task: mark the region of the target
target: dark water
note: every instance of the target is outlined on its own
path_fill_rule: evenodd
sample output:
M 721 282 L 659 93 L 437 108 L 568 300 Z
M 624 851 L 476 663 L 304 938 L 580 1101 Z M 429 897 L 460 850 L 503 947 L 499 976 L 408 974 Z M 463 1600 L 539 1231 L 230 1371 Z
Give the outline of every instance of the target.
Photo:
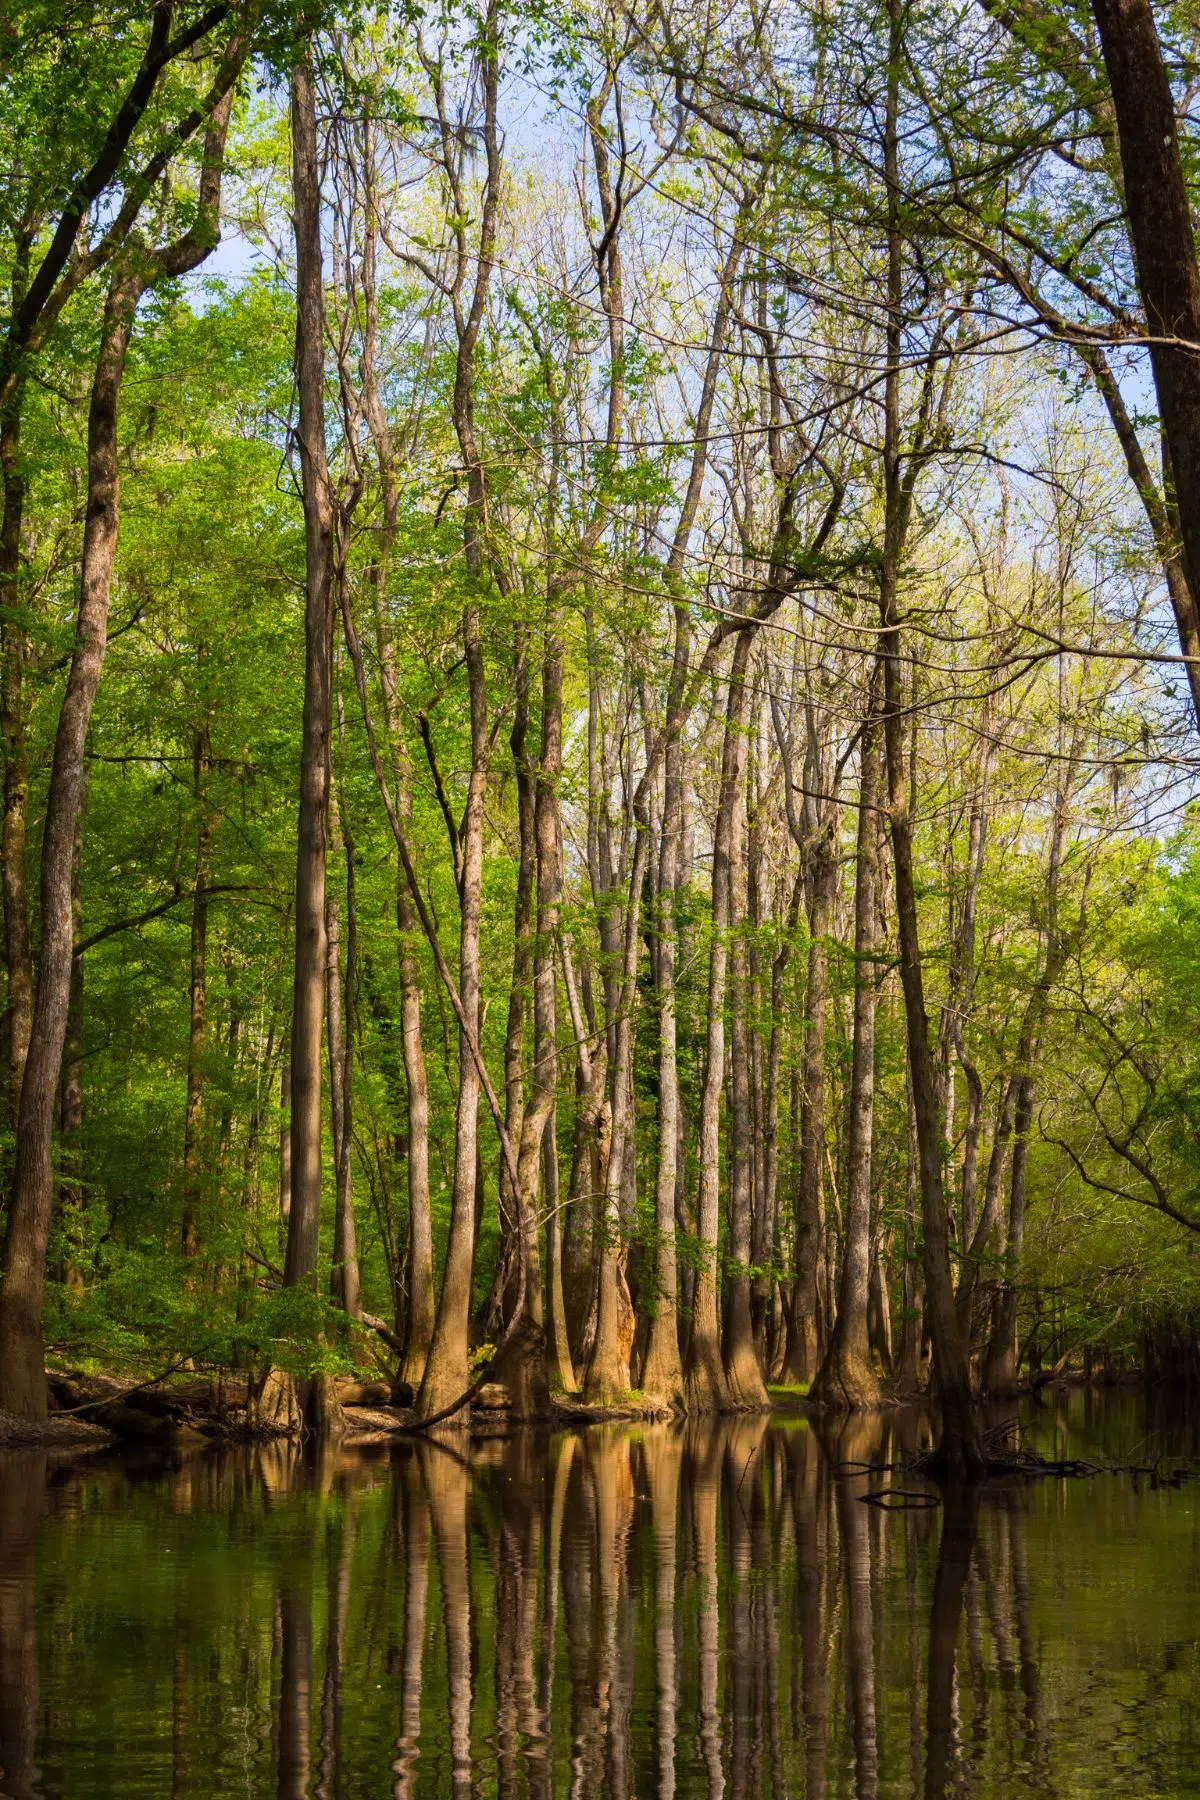
M 1125 1800 L 1200 1795 L 1200 1481 L 1176 1487 L 1129 1475 L 990 1487 L 983 1495 L 887 1512 L 859 1500 L 871 1477 L 837 1474 L 837 1463 L 886 1456 L 923 1427 L 900 1418 L 859 1424 L 834 1441 L 796 1418 L 469 1441 L 307 1463 L 287 1448 L 158 1462 L 0 1458 L 0 1790 L 6 1797 L 303 1796 L 769 1796 L 1121 1796 Z M 1152 1422 L 1141 1399 L 1075 1394 L 1024 1419 L 1027 1442 L 1173 1469 L 1200 1450 L 1195 1427 Z

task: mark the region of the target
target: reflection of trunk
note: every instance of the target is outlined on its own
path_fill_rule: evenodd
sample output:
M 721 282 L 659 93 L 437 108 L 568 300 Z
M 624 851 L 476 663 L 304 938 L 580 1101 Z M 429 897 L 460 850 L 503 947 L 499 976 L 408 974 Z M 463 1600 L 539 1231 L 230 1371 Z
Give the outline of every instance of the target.
M 654 1641 L 657 1764 L 655 1793 L 658 1800 L 672 1800 L 675 1792 L 675 1756 L 678 1700 L 676 1588 L 677 1520 L 683 1442 L 681 1432 L 675 1426 L 659 1425 L 647 1432 L 643 1446 L 651 1499 L 651 1527 L 655 1550 Z
M 729 1432 L 725 1461 L 725 1500 L 724 1513 L 730 1593 L 727 1632 L 727 1687 L 731 1717 L 729 1763 L 732 1800 L 749 1800 L 760 1792 L 757 1778 L 761 1741 L 761 1723 L 754 1700 L 759 1672 L 755 1638 L 763 1597 L 753 1571 L 750 1521 L 760 1452 L 766 1428 L 766 1418 L 740 1419 Z
M 38 1679 L 39 1665 L 36 1598 L 36 1540 L 46 1491 L 47 1463 L 45 1456 L 24 1452 L 10 1459 L 0 1483 L 0 1782 L 6 1800 L 34 1800 L 41 1788 L 35 1759 L 38 1725 Z
M 871 1190 L 873 1131 L 876 982 L 875 956 L 876 942 L 878 840 L 878 735 L 874 713 L 864 724 L 861 746 L 861 772 L 856 861 L 854 1013 L 844 1251 L 835 1322 L 824 1363 L 811 1392 L 816 1400 L 851 1409 L 877 1405 L 881 1394 L 872 1361 L 868 1329 L 871 1271 Z M 872 685 L 872 703 L 877 692 L 878 682 Z
M 724 1791 L 721 1736 L 720 1695 L 720 1626 L 717 1536 L 721 1467 L 724 1459 L 725 1430 L 721 1425 L 705 1424 L 692 1428 L 689 1445 L 692 1465 L 692 1523 L 697 1580 L 698 1634 L 698 1733 L 700 1752 L 707 1770 L 707 1800 L 719 1800 Z
M 341 1770 L 344 1680 L 347 1630 L 356 1534 L 356 1498 L 350 1494 L 346 1499 L 336 1557 L 330 1554 L 327 1630 L 321 1713 L 320 1767 L 315 1800 L 336 1800 L 343 1790 Z
M 471 1720 L 472 1694 L 471 1604 L 467 1528 L 468 1471 L 457 1455 L 435 1444 L 421 1447 L 421 1462 L 437 1547 L 444 1612 L 443 1623 L 447 1661 L 447 1693 L 452 1792 L 456 1797 L 472 1795 Z
M 874 1639 L 871 1581 L 871 1509 L 861 1502 L 856 1485 L 844 1478 L 837 1482 L 838 1519 L 843 1551 L 846 1587 L 846 1642 L 853 1724 L 856 1775 L 855 1784 L 856 1800 L 875 1800 L 878 1784 Z M 844 1460 L 868 1460 L 873 1453 L 878 1454 L 877 1438 L 845 1435 L 838 1443 L 838 1455 Z
M 301 1593 L 290 1581 L 284 1586 L 280 1600 L 281 1660 L 280 1687 L 278 1800 L 308 1800 L 310 1789 L 311 1757 L 310 1731 L 312 1694 L 312 1632 L 311 1599 L 308 1592 Z
M 821 1450 L 812 1432 L 788 1434 L 787 1447 L 792 1464 L 792 1502 L 796 1543 L 799 1624 L 801 1637 L 800 1666 L 805 1752 L 805 1800 L 823 1800 L 827 1790 L 826 1753 L 828 1730 L 828 1654 L 825 1615 L 826 1579 L 826 1532 L 821 1528 L 824 1503 Z
M 400 1732 L 396 1746 L 394 1800 L 404 1800 L 413 1794 L 420 1748 L 422 1679 L 425 1639 L 429 1567 L 430 1520 L 428 1503 L 417 1458 L 409 1455 L 394 1475 L 403 1509 L 404 1595 L 404 1628 L 401 1673 Z
M 925 1800 L 942 1800 L 956 1786 L 954 1774 L 956 1653 L 967 1578 L 975 1546 L 979 1500 L 977 1485 L 944 1489 L 942 1531 L 930 1615 L 926 1733 Z

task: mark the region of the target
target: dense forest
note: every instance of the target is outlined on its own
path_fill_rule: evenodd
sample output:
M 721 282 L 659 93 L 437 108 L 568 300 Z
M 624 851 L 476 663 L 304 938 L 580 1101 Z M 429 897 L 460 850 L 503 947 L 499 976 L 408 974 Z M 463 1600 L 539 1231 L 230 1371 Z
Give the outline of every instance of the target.
M 1200 273 L 1192 220 L 1197 37 L 1187 12 L 1139 0 L 728 0 L 442 0 L 428 8 L 17 0 L 0 21 L 0 564 L 5 1242 L 0 1308 L 0 1408 L 43 1420 L 57 1371 L 241 1373 L 258 1429 L 338 1430 L 338 1376 L 382 1377 L 426 1426 L 501 1388 L 514 1412 L 761 1409 L 780 1388 L 847 1410 L 936 1395 L 944 1462 L 970 1472 L 986 1457 L 979 1402 L 1073 1367 L 1196 1382 L 1200 1317 L 1200 849 L 1194 813 L 1200 678 Z

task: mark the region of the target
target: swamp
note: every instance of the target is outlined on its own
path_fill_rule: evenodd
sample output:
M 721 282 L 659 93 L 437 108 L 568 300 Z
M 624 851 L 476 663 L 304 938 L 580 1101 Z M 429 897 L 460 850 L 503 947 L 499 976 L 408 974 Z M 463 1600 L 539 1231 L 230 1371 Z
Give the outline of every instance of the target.
M 152 1795 L 948 1796 L 1200 1794 L 1200 26 L 1175 0 L 0 0 L 0 1800 Z

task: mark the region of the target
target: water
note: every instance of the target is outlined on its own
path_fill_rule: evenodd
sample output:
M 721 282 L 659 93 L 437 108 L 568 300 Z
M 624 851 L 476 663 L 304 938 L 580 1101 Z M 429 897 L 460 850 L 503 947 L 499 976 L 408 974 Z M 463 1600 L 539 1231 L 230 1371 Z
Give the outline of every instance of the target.
M 30 1454 L 0 1458 L 0 1795 L 47 1798 L 408 1796 L 817 1797 L 1119 1796 L 1124 1800 L 1200 1795 L 1200 1485 L 1118 1475 L 989 1487 L 982 1495 L 887 1512 L 857 1497 L 884 1477 L 837 1473 L 839 1463 L 885 1459 L 924 1428 L 904 1417 L 856 1423 L 835 1439 L 796 1417 L 535 1435 L 303 1460 L 288 1447 L 162 1460 L 94 1457 L 65 1464 Z M 1196 1427 L 1156 1424 L 1134 1397 L 1073 1395 L 1023 1419 L 1026 1439 L 1050 1450 L 1177 1467 L 1200 1450 Z

